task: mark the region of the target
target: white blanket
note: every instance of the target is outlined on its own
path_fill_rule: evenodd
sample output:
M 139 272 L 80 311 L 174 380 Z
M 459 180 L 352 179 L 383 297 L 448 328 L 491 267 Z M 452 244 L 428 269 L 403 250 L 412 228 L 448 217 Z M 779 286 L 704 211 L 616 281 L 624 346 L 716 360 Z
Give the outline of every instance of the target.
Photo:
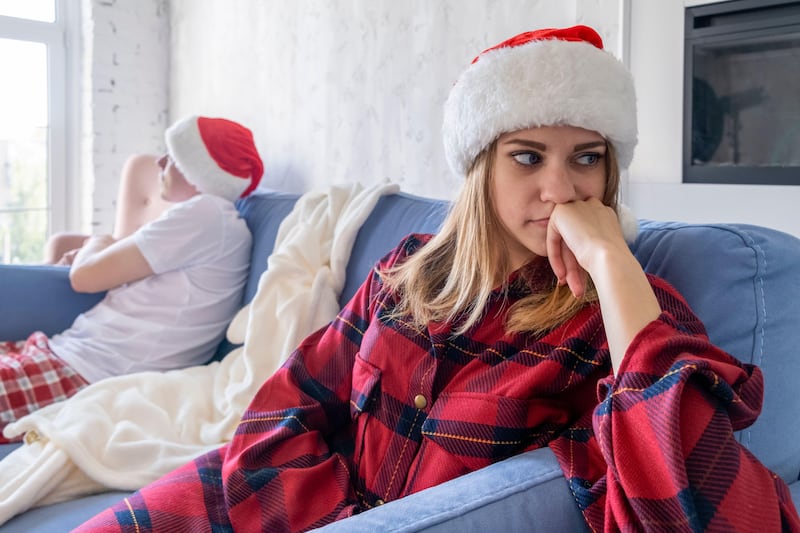
M 29 508 L 107 489 L 135 490 L 199 455 L 229 441 L 244 410 L 264 380 L 272 374 L 306 335 L 330 322 L 339 310 L 338 297 L 344 285 L 346 267 L 357 232 L 381 195 L 397 192 L 397 185 L 386 184 L 366 188 L 355 184 L 303 195 L 279 228 L 275 248 L 252 302 L 237 314 L 227 331 L 229 340 L 245 344 L 227 355 L 221 362 L 163 373 L 149 372 L 117 377 L 93 384 L 68 400 L 46 407 L 6 427 L 5 434 L 9 437 L 26 433 L 26 443 L 0 462 L 0 524 Z

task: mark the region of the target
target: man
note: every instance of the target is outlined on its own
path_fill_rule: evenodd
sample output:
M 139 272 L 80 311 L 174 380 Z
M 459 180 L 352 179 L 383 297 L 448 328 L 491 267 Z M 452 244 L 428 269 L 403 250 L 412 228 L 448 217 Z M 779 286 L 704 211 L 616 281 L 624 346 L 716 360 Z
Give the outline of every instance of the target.
M 175 203 L 161 216 L 127 237 L 117 240 L 109 235 L 92 236 L 75 252 L 69 274 L 72 287 L 79 292 L 109 291 L 101 302 L 78 317 L 69 329 L 50 338 L 37 331 L 25 341 L 0 343 L 0 435 L 5 425 L 43 406 L 67 398 L 90 383 L 112 376 L 150 370 L 162 371 L 205 363 L 212 355 L 240 304 L 249 266 L 251 237 L 233 202 L 257 189 L 264 169 L 249 129 L 226 119 L 190 116 L 172 125 L 165 134 L 168 153 L 159 159 L 162 198 Z

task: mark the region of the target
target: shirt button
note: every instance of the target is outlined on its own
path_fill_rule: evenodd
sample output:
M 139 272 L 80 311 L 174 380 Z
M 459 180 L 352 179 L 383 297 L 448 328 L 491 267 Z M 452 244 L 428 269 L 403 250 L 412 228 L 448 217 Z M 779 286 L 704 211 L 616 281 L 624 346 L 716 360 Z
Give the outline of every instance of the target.
M 379 499 L 375 501 L 375 506 L 380 506 L 384 504 L 385 503 L 384 500 L 380 499 Z
M 415 396 L 414 401 L 415 406 L 419 409 L 424 409 L 427 405 L 427 400 L 424 395 L 418 394 L 420 395 Z

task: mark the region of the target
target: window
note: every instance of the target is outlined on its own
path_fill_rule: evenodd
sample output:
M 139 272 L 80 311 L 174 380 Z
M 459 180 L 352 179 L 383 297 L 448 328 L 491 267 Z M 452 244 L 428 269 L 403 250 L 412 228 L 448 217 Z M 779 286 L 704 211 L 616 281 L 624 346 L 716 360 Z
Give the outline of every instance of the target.
M 68 212 L 67 177 L 70 172 L 67 154 L 68 124 L 67 104 L 70 91 L 67 81 L 66 26 L 66 0 L 1 0 L 0 5 L 0 68 L 4 74 L 0 90 L 0 160 L 0 263 L 28 263 L 41 261 L 44 244 L 48 233 L 66 229 Z
M 800 185 L 800 25 L 800 0 L 735 0 L 686 9 L 686 46 L 684 90 L 685 100 L 683 165 L 685 182 Z

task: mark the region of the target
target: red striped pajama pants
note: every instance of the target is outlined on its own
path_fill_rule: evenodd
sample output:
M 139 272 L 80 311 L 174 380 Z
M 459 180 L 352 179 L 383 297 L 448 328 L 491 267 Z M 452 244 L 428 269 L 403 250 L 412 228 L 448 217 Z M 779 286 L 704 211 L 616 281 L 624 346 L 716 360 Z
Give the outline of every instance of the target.
M 60 359 L 50 350 L 47 336 L 40 332 L 34 332 L 25 341 L 13 342 L 0 342 L 0 444 L 19 441 L 23 438 L 8 439 L 1 435 L 6 425 L 38 409 L 72 396 L 89 383 L 84 378 Z

